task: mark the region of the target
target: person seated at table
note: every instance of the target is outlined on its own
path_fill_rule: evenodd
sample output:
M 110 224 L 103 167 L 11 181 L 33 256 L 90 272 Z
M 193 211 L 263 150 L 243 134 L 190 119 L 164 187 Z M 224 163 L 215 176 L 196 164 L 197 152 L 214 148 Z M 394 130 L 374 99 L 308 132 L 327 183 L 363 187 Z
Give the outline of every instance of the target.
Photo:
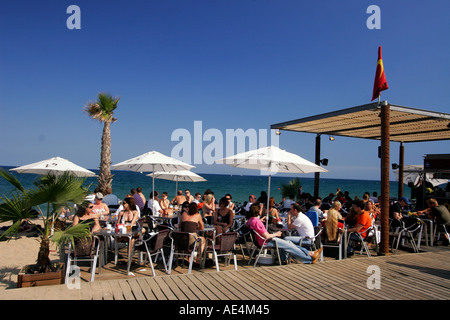
M 225 197 L 228 202 L 227 208 L 231 209 L 234 213 L 235 209 L 235 205 L 232 201 L 232 197 L 231 194 L 227 193 L 225 196 Z
M 92 223 L 91 230 L 92 234 L 93 233 L 100 230 L 101 229 L 97 215 L 92 212 L 94 205 L 95 204 L 89 203 L 88 206 L 84 206 L 80 205 L 79 204 L 78 209 L 73 219 L 73 226 L 74 226 L 80 223 Z
M 448 209 L 443 205 L 439 205 L 437 199 L 431 198 L 426 200 L 428 207 L 427 209 L 421 211 L 417 211 L 418 214 L 427 214 L 429 218 L 435 220 L 437 224 L 438 230 L 446 226 L 447 232 L 450 231 L 450 213 Z M 442 244 L 446 246 L 449 244 L 449 240 L 444 232 L 445 239 L 444 237 Z
M 345 216 L 344 221 L 347 226 L 348 227 L 350 228 L 355 226 L 357 221 L 357 216 L 353 207 L 353 204 L 349 211 L 349 213 Z M 356 201 L 355 199 L 354 201 Z
M 103 199 L 104 197 L 102 193 L 98 191 L 95 195 L 95 200 L 92 212 L 97 215 L 98 218 L 102 220 L 108 219 L 107 215 L 110 213 L 108 205 L 105 203 L 103 203 Z
M 246 224 L 247 227 L 258 233 L 261 237 L 256 236 L 256 240 L 259 246 L 263 245 L 265 239 L 267 244 L 275 245 L 275 241 L 278 247 L 282 264 L 285 264 L 290 254 L 299 262 L 306 263 L 304 264 L 315 263 L 320 257 L 322 248 L 315 251 L 309 251 L 305 248 L 295 245 L 293 242 L 281 239 L 282 232 L 278 231 L 275 233 L 269 234 L 266 229 L 263 220 L 259 218 L 262 213 L 263 207 L 256 203 L 251 205 L 249 213 L 250 217 Z
M 297 203 L 291 204 L 291 209 L 288 213 L 286 218 L 287 230 L 296 230 L 298 235 L 296 236 L 288 236 L 284 239 L 291 241 L 296 245 L 300 245 L 300 243 L 307 245 L 311 245 L 313 242 L 309 239 L 313 239 L 315 235 L 314 227 L 311 221 L 308 216 L 301 211 L 301 207 Z
M 410 203 L 407 197 L 401 197 L 400 199 L 389 207 L 389 218 L 394 219 L 402 219 L 403 215 L 402 216 L 402 212 L 410 210 L 409 209 L 409 207 Z
M 163 215 L 167 216 L 171 214 L 173 214 L 173 208 L 170 208 L 170 201 L 168 198 L 168 194 L 167 192 L 163 192 L 161 196 L 161 198 L 159 202 L 160 206 L 163 211 Z
M 119 213 L 118 219 L 119 223 L 131 224 L 132 228 L 133 226 L 134 228 L 139 217 L 138 211 L 136 210 L 136 206 L 133 198 L 129 197 L 130 198 L 125 198 L 123 201 L 123 209 Z
M 172 199 L 171 204 L 173 205 L 177 205 L 181 206 L 185 201 L 187 201 L 185 196 L 183 194 L 182 190 L 180 190 L 176 193 L 178 194 Z
M 334 209 L 336 208 L 332 208 L 328 210 L 326 219 L 322 221 L 322 225 L 324 234 L 324 239 L 325 241 L 334 242 L 336 241 L 338 236 L 338 232 L 342 232 L 344 228 L 344 224 L 341 215 L 338 210 Z
M 364 210 L 365 204 L 362 200 L 357 200 L 353 202 L 352 208 L 353 208 L 357 218 L 356 225 L 353 227 L 346 230 L 350 235 L 349 240 L 355 240 L 350 242 L 360 241 L 360 238 L 353 233 L 359 233 L 364 240 L 367 235 L 367 231 L 372 225 L 372 219 L 367 211 Z M 348 254 L 353 254 L 353 250 L 349 241 L 349 245 L 347 249 Z
M 216 209 L 214 194 L 207 194 L 203 203 L 202 209 L 203 215 L 203 216 L 206 220 L 207 224 L 213 224 L 213 216 Z
M 187 232 L 191 233 L 189 239 L 189 245 L 193 245 L 195 241 L 199 238 L 200 240 L 200 249 L 198 253 L 197 252 L 197 257 L 196 262 L 199 263 L 206 244 L 205 238 L 196 233 L 204 229 L 204 225 L 202 217 L 198 212 L 198 207 L 196 203 L 187 203 L 187 205 L 183 204 L 183 210 L 180 216 L 180 231 Z M 186 211 L 184 207 L 188 208 Z
M 275 201 L 274 197 L 270 197 L 269 202 L 268 216 L 269 220 L 269 224 L 277 226 L 278 222 L 281 222 L 278 211 L 275 207 Z M 264 214 L 267 215 L 267 210 L 265 207 L 264 212 Z
M 227 232 L 230 229 L 234 222 L 234 212 L 226 206 L 228 206 L 228 200 L 224 197 L 220 199 L 219 204 L 219 208 L 216 209 L 213 222 L 216 229 L 216 234 L 219 234 Z
M 381 213 L 380 211 L 375 205 L 374 201 L 371 199 L 369 199 L 365 204 L 365 208 L 364 210 L 368 212 L 372 219 L 376 219 Z
M 164 214 L 164 211 L 162 209 L 158 200 L 158 195 L 160 194 L 156 191 L 152 191 L 149 196 L 149 199 L 146 206 L 152 210 L 152 215 L 156 217 L 158 217 L 163 214 Z
M 390 225 L 390 229 L 393 231 L 402 226 L 402 224 L 401 220 L 403 217 L 403 212 L 407 212 L 409 209 L 409 205 L 410 205 L 409 201 L 407 197 L 401 197 L 398 201 L 392 204 L 389 208 L 389 217 L 391 220 Z
M 194 198 L 191 194 L 189 189 L 186 189 L 185 192 L 185 194 L 186 202 L 187 200 L 190 204 L 194 199 Z

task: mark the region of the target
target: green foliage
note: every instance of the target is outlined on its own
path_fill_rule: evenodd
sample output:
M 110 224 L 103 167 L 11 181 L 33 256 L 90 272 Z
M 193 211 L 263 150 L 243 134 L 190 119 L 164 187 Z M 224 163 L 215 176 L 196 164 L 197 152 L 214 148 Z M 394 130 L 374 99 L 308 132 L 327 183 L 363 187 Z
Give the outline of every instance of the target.
M 93 102 L 90 102 L 86 104 L 83 110 L 91 117 L 96 120 L 103 122 L 114 122 L 117 120 L 113 116 L 114 111 L 117 107 L 120 99 L 121 98 L 115 97 L 108 93 L 99 93 L 98 96 L 97 101 Z
M 288 184 L 281 184 L 281 194 L 282 196 L 287 198 L 294 197 L 297 195 L 298 190 L 300 187 L 301 186 L 299 178 L 298 177 L 291 180 L 290 180 Z
M 37 217 L 36 212 L 39 212 L 44 226 L 42 237 L 44 239 L 48 238 L 61 244 L 64 240 L 72 240 L 77 237 L 85 237 L 89 232 L 89 225 L 84 224 L 79 227 L 73 228 L 69 228 L 64 231 L 60 231 L 50 235 L 51 231 L 62 207 L 82 204 L 87 193 L 87 189 L 83 185 L 86 179 L 78 177 L 70 173 L 66 173 L 60 176 L 49 175 L 43 176 L 35 182 L 35 187 L 25 190 L 16 178 L 11 178 L 12 174 L 8 172 L 3 171 L 0 176 L 11 183 L 16 189 L 10 197 L 2 196 L 0 199 L 4 202 L 0 204 L 0 222 L 14 222 L 10 228 L 1 236 L 3 237 L 10 236 L 17 233 L 21 222 L 25 220 L 32 224 L 36 224 L 30 219 Z M 38 206 L 45 205 L 47 209 L 44 214 Z

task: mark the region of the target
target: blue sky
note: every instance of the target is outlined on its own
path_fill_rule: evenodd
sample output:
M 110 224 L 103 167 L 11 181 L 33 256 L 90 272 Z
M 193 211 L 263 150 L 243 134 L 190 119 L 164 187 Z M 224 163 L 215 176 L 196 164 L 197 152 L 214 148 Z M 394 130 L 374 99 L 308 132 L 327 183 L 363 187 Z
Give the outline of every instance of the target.
M 226 129 L 269 129 L 272 124 L 369 103 L 371 98 L 378 46 L 383 47 L 383 59 L 389 90 L 382 92 L 382 99 L 398 105 L 449 113 L 450 33 L 449 0 L 417 1 L 372 1 L 356 0 L 334 1 L 267 0 L 115 1 L 32 1 L 10 0 L 0 2 L 0 164 L 18 166 L 56 156 L 66 158 L 86 168 L 95 169 L 99 166 L 102 126 L 83 113 L 82 108 L 87 102 L 95 100 L 98 93 L 105 91 L 121 97 L 116 114 L 118 121 L 111 126 L 113 164 L 152 150 L 169 155 L 178 142 L 170 140 L 173 130 L 183 128 L 193 133 L 194 121 L 202 121 L 203 130 L 214 128 L 225 134 Z M 322 136 L 322 157 L 329 159 L 327 178 L 380 179 L 380 164 L 376 154 L 379 142 L 339 137 L 332 143 Z M 313 161 L 315 136 L 310 134 L 283 132 L 279 139 L 280 147 Z M 449 153 L 450 141 L 405 144 L 405 164 L 421 164 L 426 153 Z M 195 164 L 197 173 L 259 174 L 222 165 Z M 66 25 L 68 5 L 77 4 L 81 10 L 81 29 L 69 30 Z M 378 5 L 381 11 L 381 29 L 367 29 L 366 22 L 370 15 L 365 12 L 369 5 Z M 391 162 L 398 162 L 398 143 L 391 143 Z

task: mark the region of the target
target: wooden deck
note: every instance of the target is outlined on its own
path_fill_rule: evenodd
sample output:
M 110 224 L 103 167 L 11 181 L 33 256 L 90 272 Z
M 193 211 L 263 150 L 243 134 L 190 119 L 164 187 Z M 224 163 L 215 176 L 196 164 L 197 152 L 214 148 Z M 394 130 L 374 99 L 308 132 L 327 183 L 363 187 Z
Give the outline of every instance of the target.
M 293 264 L 282 266 L 264 266 L 241 268 L 237 271 L 231 270 L 216 272 L 195 272 L 191 274 L 159 275 L 154 278 L 150 276 L 133 277 L 129 276 L 125 279 L 99 280 L 81 283 L 81 289 L 69 289 L 64 285 L 4 290 L 0 295 L 0 299 L 17 300 L 52 299 L 89 300 L 213 300 L 219 301 L 234 300 L 408 300 L 450 300 L 450 249 L 442 248 L 431 252 L 396 254 L 385 256 L 360 257 L 341 260 L 328 260 L 313 265 Z M 375 276 L 371 270 L 374 266 L 379 268 L 379 288 L 368 289 L 368 279 Z M 370 285 L 378 282 L 369 281 Z

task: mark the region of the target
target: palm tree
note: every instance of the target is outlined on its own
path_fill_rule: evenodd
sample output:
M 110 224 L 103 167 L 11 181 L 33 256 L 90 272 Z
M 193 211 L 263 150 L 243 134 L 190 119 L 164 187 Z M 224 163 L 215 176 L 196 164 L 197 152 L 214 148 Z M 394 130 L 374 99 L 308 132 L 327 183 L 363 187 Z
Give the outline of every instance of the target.
M 35 187 L 30 189 L 25 189 L 16 177 L 4 169 L 0 169 L 0 176 L 16 187 L 9 197 L 5 196 L 0 197 L 0 222 L 10 222 L 14 223 L 0 236 L 0 238 L 8 237 L 17 233 L 21 224 L 24 220 L 33 225 L 37 225 L 34 221 L 37 216 L 41 218 L 43 226 L 36 229 L 41 232 L 41 240 L 39 252 L 37 257 L 36 268 L 39 272 L 44 272 L 51 269 L 51 263 L 49 259 L 49 255 L 50 241 L 56 242 L 59 246 L 68 241 L 74 241 L 75 238 L 84 238 L 90 236 L 89 225 L 80 224 L 60 231 L 54 231 L 54 224 L 63 208 L 75 204 L 80 204 L 83 202 L 88 190 L 83 185 L 86 179 L 77 177 L 73 174 L 67 173 L 57 177 L 52 175 L 43 176 L 35 182 Z M 39 206 L 41 205 L 47 208 L 42 211 Z
M 295 197 L 297 194 L 298 190 L 300 187 L 300 181 L 298 177 L 291 180 L 290 180 L 288 184 L 281 184 L 281 193 L 283 197 Z
M 103 194 L 107 194 L 110 193 L 113 175 L 111 173 L 111 141 L 110 124 L 118 120 L 113 117 L 114 111 L 117 107 L 120 99 L 107 93 L 100 93 L 96 102 L 90 102 L 86 104 L 83 110 L 85 112 L 92 118 L 101 122 L 104 124 L 102 138 L 101 150 L 100 169 L 98 180 L 98 187 Z

